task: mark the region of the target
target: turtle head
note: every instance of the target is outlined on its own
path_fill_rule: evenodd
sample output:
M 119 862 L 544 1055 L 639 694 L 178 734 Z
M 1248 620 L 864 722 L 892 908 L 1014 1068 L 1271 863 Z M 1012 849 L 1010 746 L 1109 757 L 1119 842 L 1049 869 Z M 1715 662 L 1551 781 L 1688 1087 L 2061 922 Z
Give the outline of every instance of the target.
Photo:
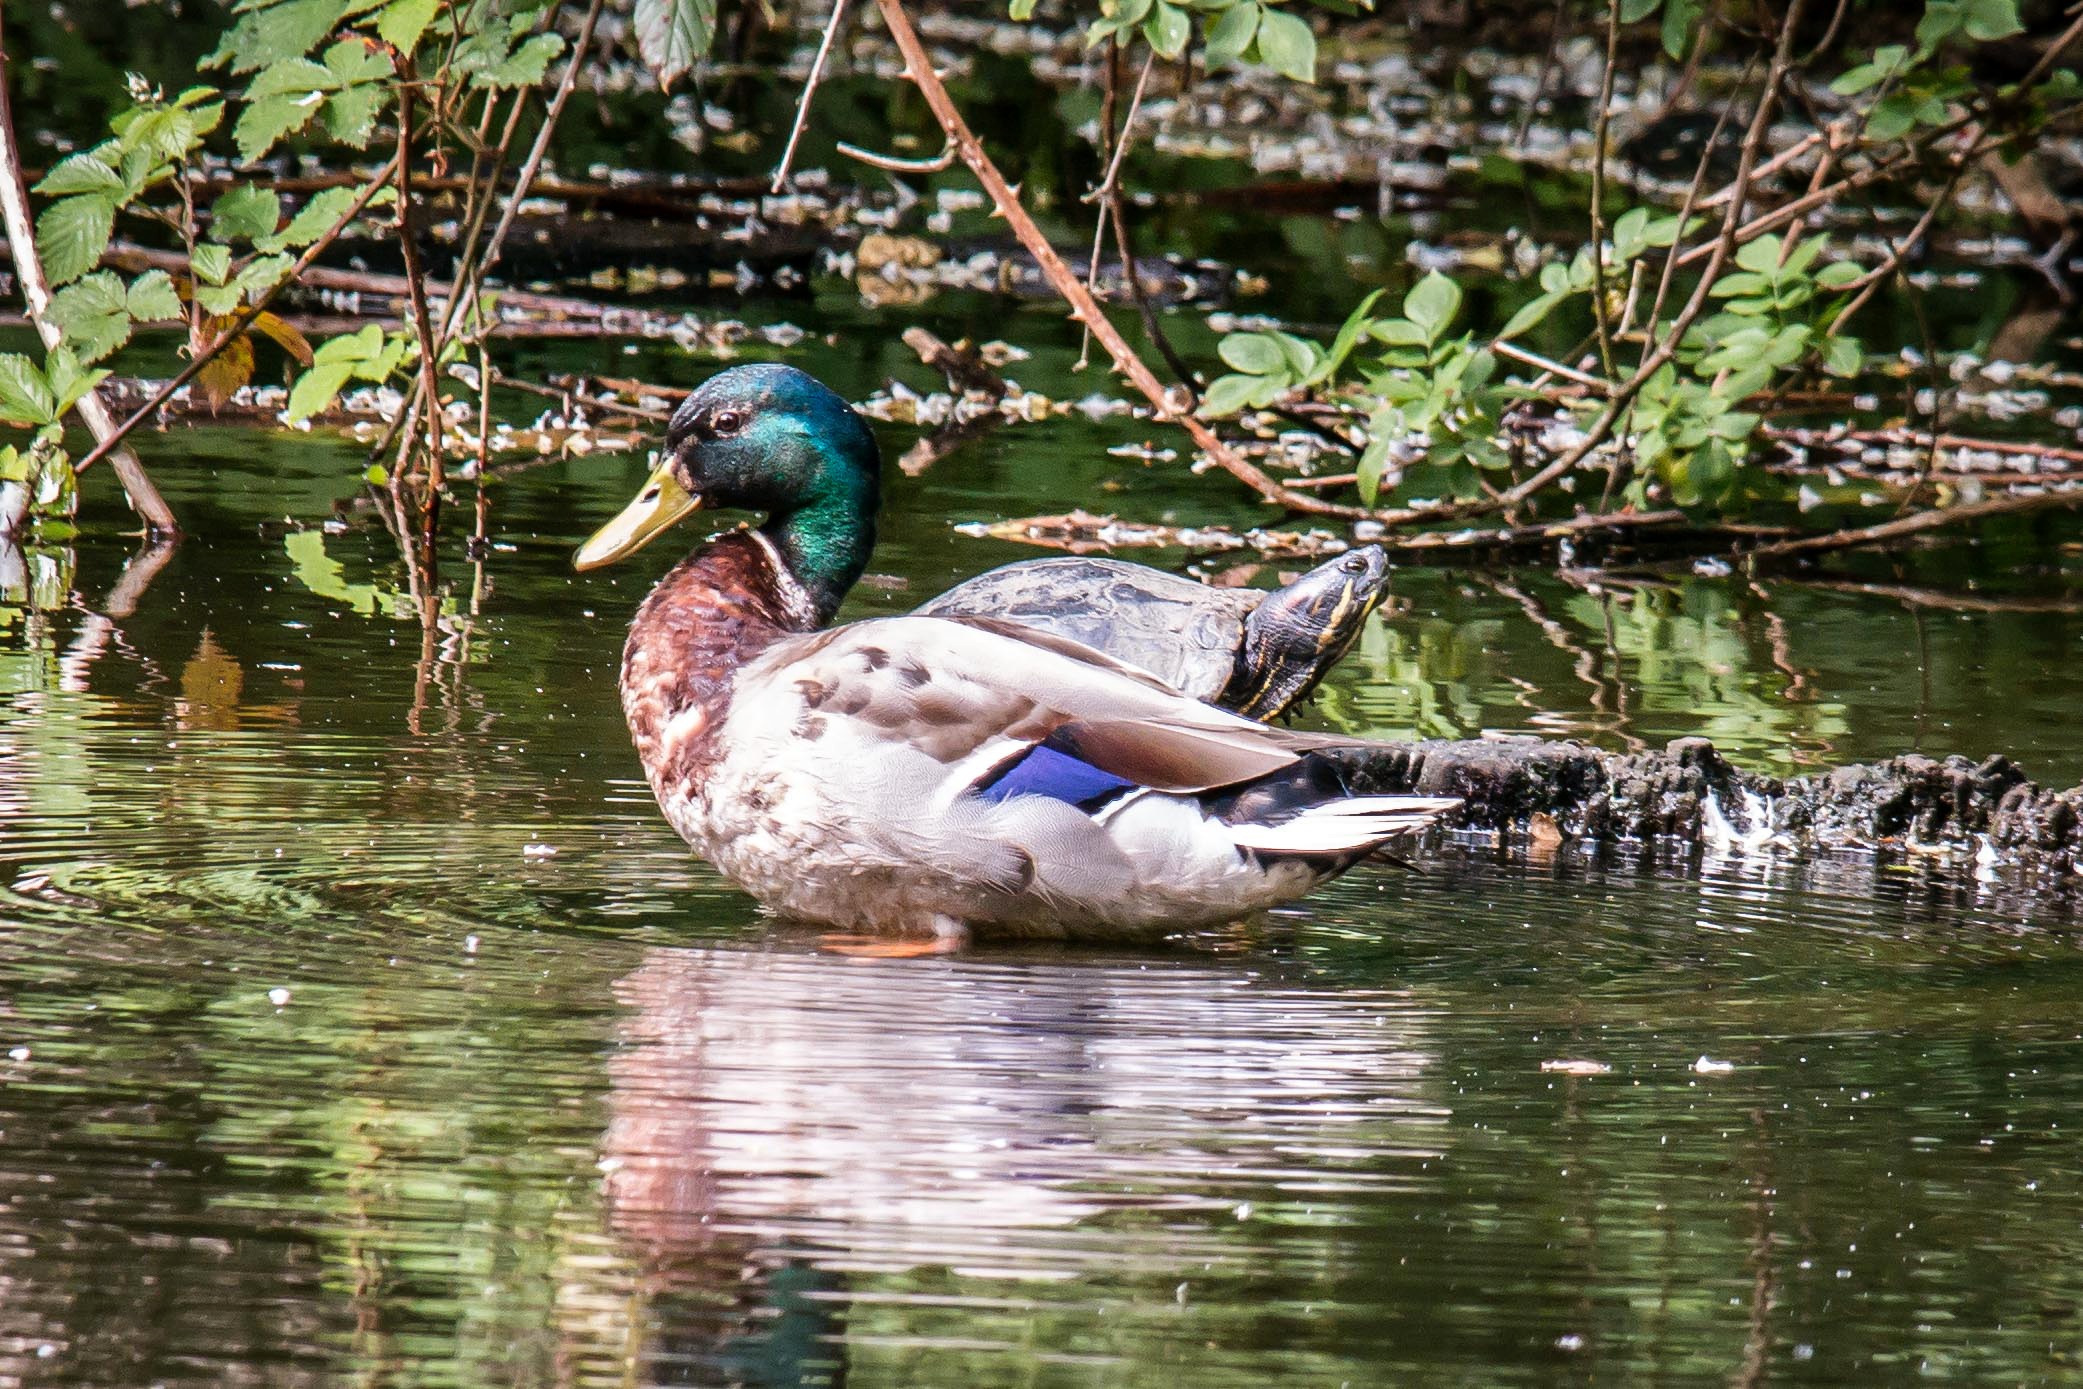
M 1325 674 L 1355 643 L 1368 617 L 1387 596 L 1389 568 L 1386 553 L 1377 545 L 1366 545 L 1332 558 L 1264 599 L 1245 619 L 1243 640 L 1228 703 L 1246 716 L 1262 720 L 1286 712 L 1311 692 Z

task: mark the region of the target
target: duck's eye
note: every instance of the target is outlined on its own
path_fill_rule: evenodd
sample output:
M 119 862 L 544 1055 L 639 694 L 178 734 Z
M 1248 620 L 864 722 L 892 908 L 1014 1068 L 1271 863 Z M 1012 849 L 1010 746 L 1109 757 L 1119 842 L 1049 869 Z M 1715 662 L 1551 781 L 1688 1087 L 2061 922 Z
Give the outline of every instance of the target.
M 709 427 L 711 434 L 719 436 L 734 434 L 742 428 L 744 422 L 742 414 L 736 410 L 724 409 L 713 412 L 709 420 Z

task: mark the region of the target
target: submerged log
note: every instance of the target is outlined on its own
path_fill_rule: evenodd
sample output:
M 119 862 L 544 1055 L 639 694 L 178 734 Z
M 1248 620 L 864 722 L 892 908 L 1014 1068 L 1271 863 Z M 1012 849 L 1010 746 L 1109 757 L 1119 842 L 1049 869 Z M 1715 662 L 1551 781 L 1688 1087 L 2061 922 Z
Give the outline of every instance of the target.
M 1446 827 L 1492 831 L 1503 841 L 1560 837 L 1594 846 L 1632 844 L 1656 850 L 1912 857 L 1981 874 L 2017 873 L 2044 884 L 2083 886 L 2083 788 L 2045 788 L 2001 754 L 1982 761 L 1911 754 L 1788 779 L 1736 769 L 1705 738 L 1679 738 L 1661 752 L 1613 753 L 1578 744 L 1522 736 L 1479 740 L 1414 742 L 1349 763 L 1356 792 L 1453 794 L 1466 802 Z

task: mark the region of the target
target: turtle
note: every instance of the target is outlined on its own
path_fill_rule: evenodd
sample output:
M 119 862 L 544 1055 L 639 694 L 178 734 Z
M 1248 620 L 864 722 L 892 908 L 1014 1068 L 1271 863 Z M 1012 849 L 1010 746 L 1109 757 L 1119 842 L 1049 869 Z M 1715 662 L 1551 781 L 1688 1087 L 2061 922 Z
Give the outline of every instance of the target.
M 1016 562 L 986 572 L 950 589 L 917 609 L 920 615 L 996 618 L 1047 631 L 1141 667 L 1188 694 L 1262 722 L 1285 713 L 1306 697 L 1356 640 L 1367 618 L 1387 594 L 1388 561 L 1380 545 L 1367 545 L 1336 556 L 1275 591 L 1217 587 L 1130 562 L 1095 556 L 1057 557 Z

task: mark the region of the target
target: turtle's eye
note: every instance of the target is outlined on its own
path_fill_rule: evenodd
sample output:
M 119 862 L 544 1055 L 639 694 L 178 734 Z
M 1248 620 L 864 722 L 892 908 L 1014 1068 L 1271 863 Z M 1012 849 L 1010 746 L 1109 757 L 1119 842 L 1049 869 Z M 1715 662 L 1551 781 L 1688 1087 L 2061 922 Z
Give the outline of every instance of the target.
M 1356 575 L 1364 573 L 1368 567 L 1365 560 L 1358 556 L 1350 556 L 1343 560 L 1340 567 L 1343 573 Z
M 712 436 L 719 437 L 735 434 L 743 427 L 744 421 L 742 413 L 736 410 L 726 408 L 717 410 L 711 413 L 707 422 L 709 432 Z

